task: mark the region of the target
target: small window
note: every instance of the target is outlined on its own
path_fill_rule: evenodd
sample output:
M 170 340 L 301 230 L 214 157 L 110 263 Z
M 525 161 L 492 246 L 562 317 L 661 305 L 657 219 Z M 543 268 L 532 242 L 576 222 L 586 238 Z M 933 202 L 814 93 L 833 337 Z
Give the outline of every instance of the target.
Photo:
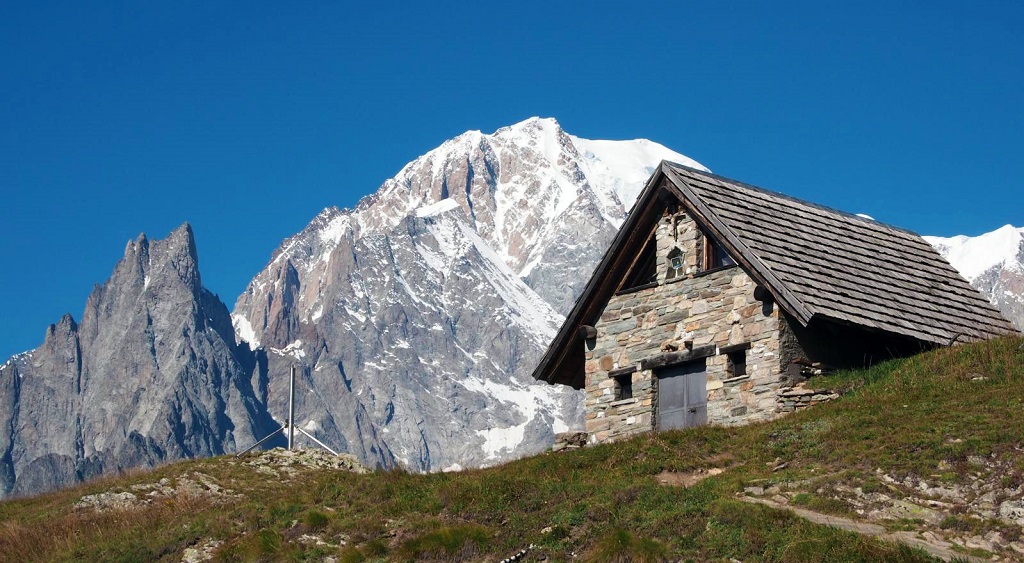
M 615 400 L 631 399 L 633 397 L 632 388 L 632 373 L 621 375 L 614 377 L 616 382 L 615 391 Z
M 727 359 L 726 372 L 729 377 L 738 377 L 747 375 L 746 364 L 746 349 L 727 353 Z
M 703 269 L 706 271 L 735 265 L 735 262 L 722 245 L 716 239 L 705 233 L 704 236 L 704 252 Z

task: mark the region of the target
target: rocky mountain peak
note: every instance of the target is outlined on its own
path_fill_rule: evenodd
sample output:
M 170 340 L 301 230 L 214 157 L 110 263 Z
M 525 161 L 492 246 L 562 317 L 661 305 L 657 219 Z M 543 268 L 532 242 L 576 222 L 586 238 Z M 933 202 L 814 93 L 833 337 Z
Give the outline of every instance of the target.
M 218 454 L 234 448 L 236 440 L 251 444 L 271 420 L 252 381 L 258 363 L 247 348 L 237 348 L 226 306 L 201 286 L 195 242 L 192 230 L 186 223 L 161 240 L 151 240 L 142 235 L 129 243 L 109 279 L 91 293 L 79 327 L 69 314 L 49 327 L 44 344 L 11 364 L 19 377 L 0 377 L 0 430 L 0 456 L 0 495 L 35 492 L 75 482 L 111 469 L 153 464 L 180 458 Z
M 184 223 L 172 232 L 163 240 L 152 243 L 149 250 L 150 266 L 148 274 L 154 279 L 161 275 L 174 277 L 193 291 L 197 293 L 202 287 L 201 277 L 199 269 L 199 260 L 193 231 L 189 223 Z
M 65 313 L 57 323 L 49 325 L 47 332 L 46 339 L 49 340 L 54 336 L 58 334 L 65 334 L 77 332 L 78 326 L 71 314 Z
M 146 234 L 142 231 L 135 240 L 129 240 L 126 244 L 124 252 L 124 257 L 135 256 L 141 254 L 148 253 L 148 246 L 149 242 Z
M 571 158 L 578 155 L 570 137 L 554 118 L 531 117 L 519 123 L 499 129 L 494 133 L 493 137 L 506 144 L 530 149 L 543 156 L 549 165 L 556 166 L 565 166 Z
M 962 235 L 947 238 L 937 237 L 924 237 L 943 254 L 961 273 L 969 282 L 993 268 L 1003 267 L 1019 269 L 1024 262 L 1024 229 L 1007 224 L 993 231 L 973 237 Z
M 977 289 L 989 297 L 990 301 L 1019 329 L 1024 331 L 1024 228 L 1006 225 L 996 230 L 973 237 L 962 235 L 947 238 L 927 236 L 923 237 L 931 244 Z
M 489 464 L 544 448 L 554 432 L 581 425 L 581 403 L 575 392 L 534 383 L 528 373 L 587 279 L 586 265 L 595 263 L 627 213 L 621 195 L 636 194 L 662 158 L 700 165 L 651 141 L 591 141 L 571 136 L 553 119 L 531 118 L 489 134 L 469 130 L 411 162 L 351 210 L 325 209 L 299 233 L 285 240 L 236 303 L 232 318 L 238 338 L 266 349 L 272 397 L 292 365 L 299 365 L 310 393 L 298 409 L 303 420 L 327 442 L 362 456 L 369 464 L 399 462 L 412 469 L 431 470 Z M 274 413 L 285 405 L 270 400 Z

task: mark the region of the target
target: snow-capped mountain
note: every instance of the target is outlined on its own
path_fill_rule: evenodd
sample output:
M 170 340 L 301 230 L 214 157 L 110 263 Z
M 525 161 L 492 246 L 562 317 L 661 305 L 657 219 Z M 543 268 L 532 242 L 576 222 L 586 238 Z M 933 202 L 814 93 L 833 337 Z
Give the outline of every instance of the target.
M 528 375 L 587 280 L 646 179 L 663 158 L 699 167 L 699 163 L 650 141 L 593 141 L 570 136 L 552 119 L 532 118 L 489 135 L 471 130 L 410 163 L 352 210 L 325 209 L 301 232 L 285 241 L 236 302 L 232 318 L 239 338 L 268 350 L 272 413 L 284 413 L 284 375 L 293 363 L 302 367 L 304 393 L 298 404 L 299 420 L 320 432 L 317 437 L 379 464 L 401 463 L 413 469 L 434 470 L 488 464 L 546 449 L 554 433 L 582 426 L 581 399 L 571 390 L 534 383 Z
M 1024 331 L 1024 229 L 1006 225 L 997 230 L 974 237 L 961 235 L 947 238 L 929 236 L 923 237 L 931 244 L 977 289 L 986 295 L 1018 329 Z

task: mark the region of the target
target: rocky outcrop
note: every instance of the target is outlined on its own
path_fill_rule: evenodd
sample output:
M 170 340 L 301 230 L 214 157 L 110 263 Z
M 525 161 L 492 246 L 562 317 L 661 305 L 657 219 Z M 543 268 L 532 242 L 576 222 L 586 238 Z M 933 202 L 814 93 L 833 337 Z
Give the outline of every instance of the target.
M 299 449 L 289 450 L 282 448 L 275 448 L 250 454 L 239 460 L 232 460 L 230 464 L 240 464 L 255 468 L 256 472 L 277 478 L 284 475 L 286 479 L 311 470 L 326 469 L 363 474 L 369 472 L 355 457 L 349 454 L 334 455 L 317 449 Z
M 783 474 L 773 479 L 771 486 L 749 486 L 744 488 L 741 499 L 794 510 L 800 515 L 816 521 L 815 515 L 828 518 L 830 524 L 870 535 L 880 535 L 883 529 L 878 524 L 900 523 L 902 531 L 889 539 L 924 548 L 949 561 L 943 552 L 968 560 L 984 560 L 965 556 L 963 550 L 981 550 L 1016 562 L 1024 552 L 1019 526 L 1024 526 L 1024 487 L 1010 482 L 1006 475 L 1012 474 L 1012 461 L 993 456 L 967 456 L 965 466 L 958 469 L 966 477 L 963 483 L 937 481 L 941 473 L 955 470 L 949 462 L 941 461 L 929 477 L 914 475 L 891 475 L 876 467 L 874 474 L 853 474 L 837 478 L 836 474 L 790 481 Z M 808 511 L 802 508 L 812 496 L 827 500 L 819 505 L 843 508 L 842 512 L 858 517 L 856 521 Z
M 163 240 L 151 241 L 144 235 L 129 243 L 109 280 L 91 292 L 80 324 L 68 315 L 47 329 L 44 344 L 31 352 L 16 356 L 0 367 L 0 494 L 29 494 L 76 482 L 104 472 L 186 458 L 219 454 L 254 440 L 272 425 L 259 395 L 251 384 L 257 362 L 248 347 L 237 347 L 226 306 L 202 286 L 192 230 L 186 223 Z

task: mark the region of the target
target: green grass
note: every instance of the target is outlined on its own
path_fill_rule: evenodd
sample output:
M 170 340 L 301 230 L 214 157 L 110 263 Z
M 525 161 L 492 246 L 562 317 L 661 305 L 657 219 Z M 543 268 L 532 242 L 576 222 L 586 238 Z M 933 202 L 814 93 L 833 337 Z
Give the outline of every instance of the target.
M 468 560 L 481 554 L 489 545 L 494 534 L 486 528 L 475 524 L 462 524 L 454 526 L 443 527 L 418 535 L 404 542 L 400 550 L 401 559 L 416 560 Z
M 592 550 L 587 554 L 586 559 L 595 563 L 634 562 L 639 563 L 649 563 L 667 560 L 667 550 L 663 544 L 655 540 L 644 538 L 639 538 L 626 529 L 619 528 L 611 530 L 598 540 Z
M 940 350 L 908 359 L 881 364 L 867 370 L 841 374 L 816 381 L 817 386 L 853 386 L 857 389 L 827 410 L 810 413 L 793 421 L 813 420 L 815 424 L 828 425 L 829 431 L 817 433 L 801 452 L 806 461 L 871 471 L 873 466 L 907 474 L 928 475 L 939 473 L 940 462 L 946 462 L 945 479 L 957 482 L 976 469 L 966 463 L 969 456 L 1012 458 L 1016 467 L 1005 477 L 1021 479 L 1022 459 L 1014 454 L 1014 448 L 1024 445 L 1024 397 L 1024 351 L 1019 338 L 1007 338 L 985 343 Z M 808 432 L 799 432 L 800 438 L 809 437 Z
M 876 472 L 956 483 L 967 473 L 985 474 L 993 469 L 970 464 L 968 457 L 980 456 L 999 464 L 999 478 L 1009 484 L 1024 482 L 1024 355 L 1021 339 L 1007 339 L 947 349 L 823 379 L 816 385 L 853 389 L 841 399 L 764 424 L 740 428 L 711 427 L 647 435 L 627 441 L 556 454 L 545 454 L 484 470 L 421 475 L 395 471 L 362 475 L 325 471 L 306 472 L 290 480 L 273 479 L 224 458 L 190 461 L 100 481 L 37 497 L 0 503 L 0 560 L 48 560 L 179 561 L 184 550 L 215 538 L 224 542 L 215 555 L 221 561 L 314 561 L 331 555 L 341 561 L 502 559 L 534 544 L 526 560 L 661 561 L 930 561 L 923 553 L 810 523 L 789 513 L 735 500 L 742 488 L 811 480 L 819 488 L 844 484 L 870 491 L 887 490 Z M 80 496 L 178 476 L 188 471 L 202 471 L 244 498 L 173 498 L 134 511 L 100 514 L 71 508 Z M 717 466 L 731 469 L 688 488 L 660 486 L 653 477 L 663 471 L 691 471 Z M 793 502 L 817 510 L 844 514 L 848 509 L 839 502 L 808 489 Z M 947 530 L 975 530 L 981 525 L 974 520 L 952 514 L 942 525 Z M 783 471 L 772 472 L 776 457 L 789 462 Z M 301 540 L 311 535 L 322 539 L 326 546 Z

